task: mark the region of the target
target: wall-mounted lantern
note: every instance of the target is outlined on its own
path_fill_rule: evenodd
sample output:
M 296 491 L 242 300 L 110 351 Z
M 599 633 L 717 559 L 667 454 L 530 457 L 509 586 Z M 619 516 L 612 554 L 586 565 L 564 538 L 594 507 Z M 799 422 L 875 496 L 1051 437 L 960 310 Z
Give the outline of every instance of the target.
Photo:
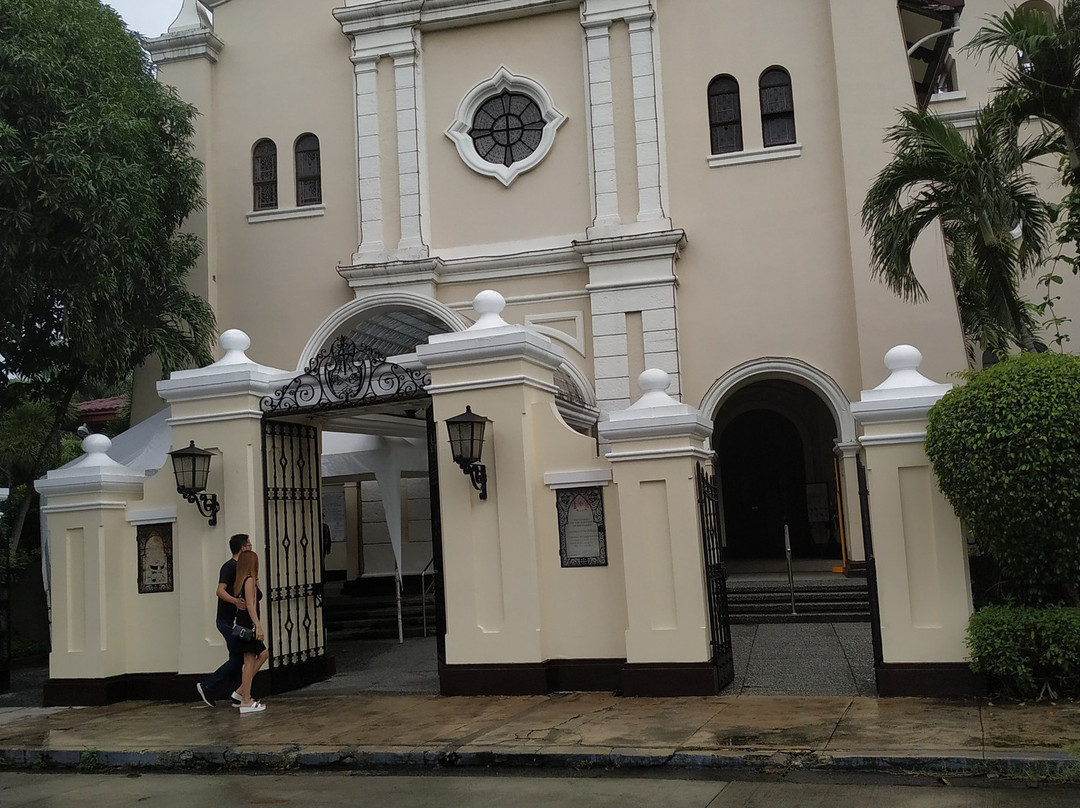
M 217 515 L 220 509 L 216 494 L 204 494 L 210 467 L 211 453 L 195 446 L 192 440 L 188 447 L 170 452 L 178 492 L 187 502 L 196 504 L 201 515 L 209 518 L 209 525 L 212 527 L 217 525 Z
M 485 428 L 489 421 L 484 417 L 473 413 L 468 405 L 465 413 L 446 419 L 453 459 L 470 479 L 473 486 L 479 492 L 479 498 L 484 501 L 487 497 L 487 480 L 486 467 L 479 462 L 482 455 Z

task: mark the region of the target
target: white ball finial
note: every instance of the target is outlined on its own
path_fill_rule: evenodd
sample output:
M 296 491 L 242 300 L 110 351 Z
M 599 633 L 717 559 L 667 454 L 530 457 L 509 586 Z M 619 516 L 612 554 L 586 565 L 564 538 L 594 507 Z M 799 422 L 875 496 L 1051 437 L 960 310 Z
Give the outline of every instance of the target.
M 671 375 L 661 369 L 653 368 L 645 369 L 638 377 L 637 384 L 642 393 L 641 397 L 629 408 L 638 410 L 653 407 L 666 407 L 679 404 L 666 392 L 672 384 Z
M 660 369 L 650 368 L 642 372 L 637 379 L 637 385 L 644 395 L 652 392 L 666 392 L 671 384 L 671 379 L 668 373 Z
M 892 372 L 903 370 L 915 370 L 922 364 L 923 356 L 919 350 L 912 345 L 902 344 L 894 347 L 887 352 L 884 358 L 885 366 Z
M 245 353 L 251 344 L 251 340 L 246 333 L 238 329 L 228 329 L 219 336 L 219 345 L 225 352 L 225 356 L 215 364 L 237 364 L 250 362 Z
M 84 452 L 88 455 L 105 455 L 111 447 L 112 443 L 110 438 L 105 435 L 99 434 L 91 434 L 82 440 L 81 446 Z
M 509 324 L 500 316 L 506 305 L 505 298 L 499 293 L 493 290 L 483 290 L 474 297 L 473 307 L 480 317 L 470 330 L 502 327 Z

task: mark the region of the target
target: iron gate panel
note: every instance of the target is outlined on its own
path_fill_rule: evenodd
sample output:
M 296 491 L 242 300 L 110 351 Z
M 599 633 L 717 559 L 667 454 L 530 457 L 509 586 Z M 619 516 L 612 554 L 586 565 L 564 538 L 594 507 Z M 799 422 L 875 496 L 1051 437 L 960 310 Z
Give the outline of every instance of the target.
M 727 572 L 721 543 L 719 495 L 714 473 L 709 473 L 699 462 L 697 470 L 698 507 L 701 527 L 709 617 L 712 658 L 716 671 L 719 689 L 724 688 L 734 680 L 734 665 L 726 587 Z
M 266 592 L 263 605 L 270 659 L 271 680 L 289 678 L 289 670 L 325 655 L 326 647 L 321 566 L 320 459 L 317 427 L 266 418 L 263 422 L 263 461 L 266 537 L 263 582 Z

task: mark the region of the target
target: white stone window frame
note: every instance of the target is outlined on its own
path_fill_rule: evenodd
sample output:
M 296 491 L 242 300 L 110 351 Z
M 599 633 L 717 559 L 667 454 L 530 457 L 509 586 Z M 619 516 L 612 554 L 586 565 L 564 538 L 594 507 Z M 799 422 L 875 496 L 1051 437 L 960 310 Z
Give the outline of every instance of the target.
M 557 129 L 568 119 L 554 105 L 550 93 L 538 82 L 530 78 L 513 74 L 505 66 L 501 66 L 492 77 L 476 85 L 467 93 L 458 106 L 454 121 L 446 131 L 446 135 L 453 141 L 462 160 L 470 168 L 480 174 L 496 178 L 507 188 L 521 174 L 537 166 L 546 156 L 552 147 Z M 508 166 L 488 162 L 477 153 L 469 133 L 474 117 L 481 106 L 490 98 L 504 92 L 519 93 L 532 98 L 540 109 L 544 122 L 544 126 L 539 145 L 529 156 Z

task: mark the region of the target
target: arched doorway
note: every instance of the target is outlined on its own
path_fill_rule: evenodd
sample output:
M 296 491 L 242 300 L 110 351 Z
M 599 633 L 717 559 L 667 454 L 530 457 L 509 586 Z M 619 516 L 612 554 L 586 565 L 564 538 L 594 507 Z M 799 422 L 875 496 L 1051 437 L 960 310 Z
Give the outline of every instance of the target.
M 813 391 L 791 380 L 767 379 L 745 385 L 731 394 L 721 407 L 715 421 L 714 440 L 722 489 L 726 554 L 733 561 L 777 561 L 785 558 L 785 536 L 790 543 L 793 560 L 821 560 L 823 568 L 841 559 L 840 520 L 833 449 L 837 436 L 834 418 L 826 405 Z

